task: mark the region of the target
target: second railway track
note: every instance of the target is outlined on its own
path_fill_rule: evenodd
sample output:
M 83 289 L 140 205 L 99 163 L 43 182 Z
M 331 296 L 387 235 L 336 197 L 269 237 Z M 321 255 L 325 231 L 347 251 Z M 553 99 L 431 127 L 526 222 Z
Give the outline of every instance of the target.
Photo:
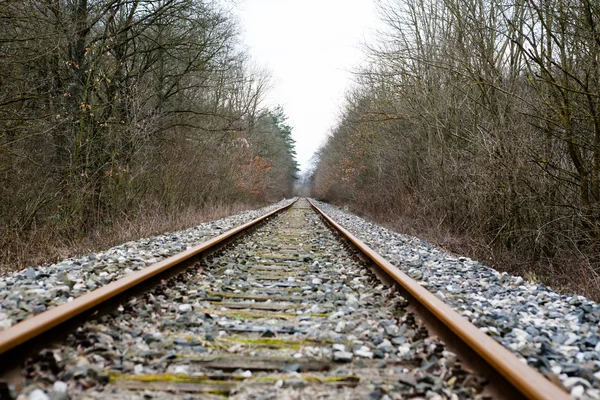
M 59 399 L 66 385 L 71 398 L 141 399 L 146 398 L 210 399 L 226 397 L 240 399 L 400 399 L 404 398 L 461 399 L 511 396 L 516 391 L 503 380 L 488 386 L 480 371 L 473 372 L 409 310 L 416 308 L 396 291 L 380 282 L 369 262 L 357 257 L 357 251 L 327 226 L 306 200 L 301 199 L 288 210 L 272 218 L 249 234 L 230 243 L 216 252 L 196 262 L 179 274 L 164 280 L 150 290 L 125 299 L 115 310 L 89 319 L 66 337 L 37 352 L 18 368 L 24 380 L 19 383 L 23 398 L 44 392 Z M 540 393 L 553 393 L 552 398 L 567 398 L 566 394 L 542 388 Z M 518 395 L 536 398 L 526 391 Z

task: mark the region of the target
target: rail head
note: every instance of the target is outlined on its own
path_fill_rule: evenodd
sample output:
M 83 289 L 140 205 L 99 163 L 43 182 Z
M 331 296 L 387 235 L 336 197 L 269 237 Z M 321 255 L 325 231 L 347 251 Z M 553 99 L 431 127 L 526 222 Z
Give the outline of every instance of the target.
M 534 400 L 566 400 L 572 398 L 565 391 L 547 379 L 537 371 L 521 361 L 515 355 L 456 312 L 449 306 L 380 255 L 351 233 L 336 222 L 315 204 L 313 200 L 307 199 L 313 208 L 333 227 L 400 285 L 443 324 L 455 334 L 522 394 L 527 398 Z
M 1 355 L 58 326 L 107 301 L 187 260 L 220 244 L 226 240 L 272 216 L 292 206 L 299 199 L 295 197 L 293 201 L 266 214 L 186 250 L 136 272 L 130 274 L 97 289 L 76 298 L 70 302 L 57 306 L 28 319 L 24 320 L 5 330 L 0 332 L 0 355 Z

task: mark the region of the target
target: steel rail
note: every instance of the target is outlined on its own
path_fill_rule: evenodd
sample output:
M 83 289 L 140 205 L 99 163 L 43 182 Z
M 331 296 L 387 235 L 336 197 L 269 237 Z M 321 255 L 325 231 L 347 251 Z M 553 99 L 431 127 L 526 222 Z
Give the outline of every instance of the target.
M 418 283 L 389 262 L 336 222 L 317 206 L 311 199 L 307 199 L 314 209 L 320 213 L 328 222 L 355 246 L 408 292 L 443 324 L 455 334 L 521 393 L 528 399 L 537 400 L 562 400 L 571 399 L 568 394 L 541 374 L 521 361 L 512 353 L 468 321 Z
M 0 355 L 5 353 L 95 307 L 108 300 L 193 257 L 216 246 L 229 238 L 288 208 L 297 201 L 297 198 L 289 204 L 283 206 L 247 223 L 232 229 L 182 252 L 147 267 L 141 270 L 125 276 L 104 286 L 76 298 L 70 302 L 52 308 L 33 317 L 20 322 L 9 328 L 0 332 Z

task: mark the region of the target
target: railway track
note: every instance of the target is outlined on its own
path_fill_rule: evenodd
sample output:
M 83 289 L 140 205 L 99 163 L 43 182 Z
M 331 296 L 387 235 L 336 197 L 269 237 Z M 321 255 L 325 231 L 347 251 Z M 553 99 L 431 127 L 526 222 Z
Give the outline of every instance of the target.
M 140 272 L 102 288 L 98 300 L 90 293 L 86 301 L 60 306 L 0 333 L 0 359 L 5 379 L 22 398 L 110 398 L 121 399 L 154 398 L 190 398 L 282 399 L 286 398 L 377 399 L 423 398 L 432 399 L 502 398 L 565 399 L 569 396 L 516 358 L 369 249 L 329 219 L 329 227 L 308 201 L 302 199 L 261 225 L 251 224 L 237 230 L 254 229 L 234 240 L 226 234 L 210 243 L 222 247 L 207 256 L 207 244 Z M 0 396 L 9 397 L 6 386 Z

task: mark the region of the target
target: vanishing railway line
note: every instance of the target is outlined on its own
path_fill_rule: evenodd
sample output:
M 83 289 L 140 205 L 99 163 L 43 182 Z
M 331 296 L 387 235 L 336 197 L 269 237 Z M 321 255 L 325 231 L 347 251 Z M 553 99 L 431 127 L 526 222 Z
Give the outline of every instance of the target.
M 569 396 L 492 340 L 371 250 L 367 248 L 331 220 L 327 226 L 308 201 L 302 199 L 262 223 L 249 223 L 202 245 L 140 271 L 0 332 L 0 359 L 5 379 L 17 384 L 16 388 L 39 386 L 58 396 L 67 386 L 70 397 L 130 399 L 139 398 L 306 398 L 426 398 L 430 399 L 497 398 L 565 399 Z M 251 228 L 250 232 L 232 240 L 233 235 Z

